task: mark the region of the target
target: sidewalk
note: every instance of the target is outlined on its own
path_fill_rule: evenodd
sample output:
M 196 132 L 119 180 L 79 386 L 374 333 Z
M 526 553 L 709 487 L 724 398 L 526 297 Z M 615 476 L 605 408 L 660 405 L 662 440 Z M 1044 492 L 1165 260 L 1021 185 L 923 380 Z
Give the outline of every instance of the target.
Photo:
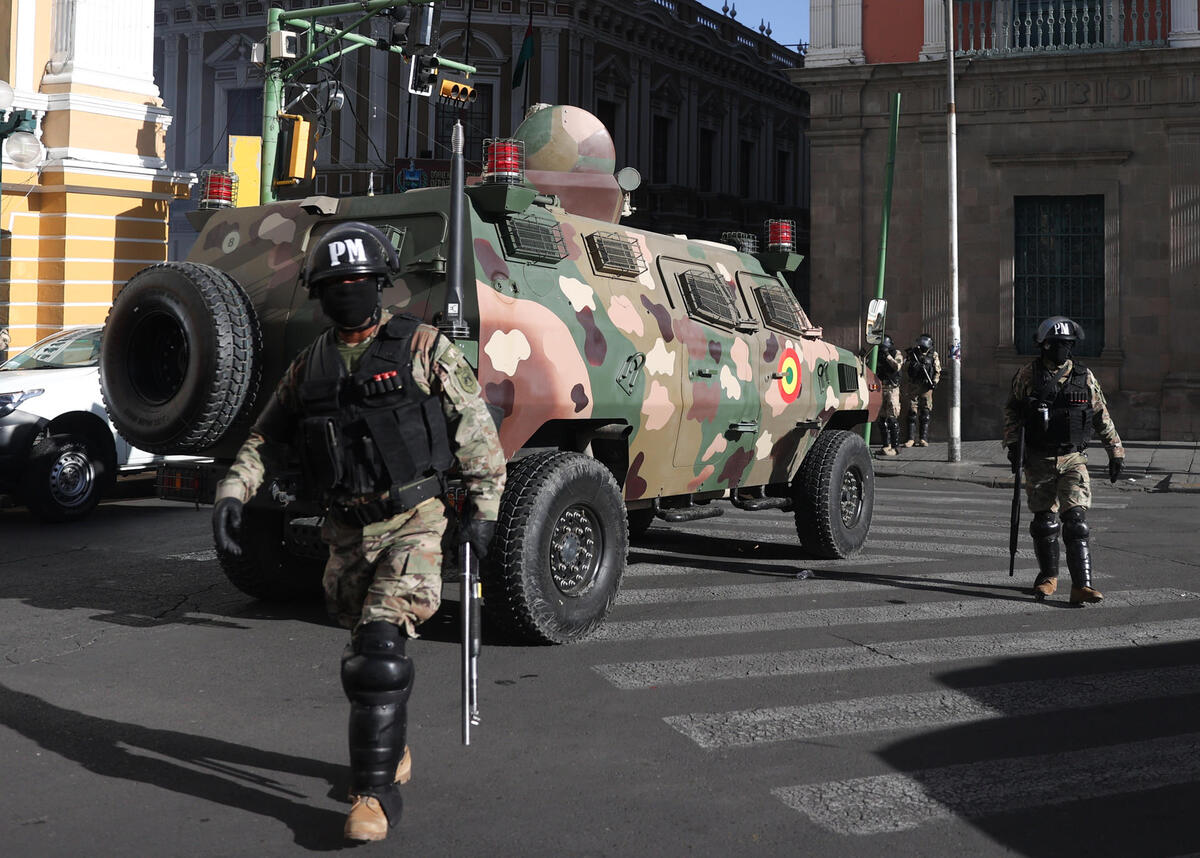
M 1013 477 L 1010 465 L 999 440 L 960 442 L 961 462 L 948 463 L 947 441 L 931 441 L 928 447 L 902 447 L 899 455 L 892 457 L 879 456 L 878 433 L 873 429 L 871 446 L 876 474 L 880 476 L 904 476 L 962 481 L 1011 490 Z M 1147 442 L 1134 441 L 1125 443 L 1126 459 L 1122 476 L 1112 488 L 1128 491 L 1170 492 L 1200 492 L 1200 444 L 1192 442 Z M 1089 473 L 1094 483 L 1108 488 L 1107 455 L 1102 445 L 1093 443 L 1089 450 Z

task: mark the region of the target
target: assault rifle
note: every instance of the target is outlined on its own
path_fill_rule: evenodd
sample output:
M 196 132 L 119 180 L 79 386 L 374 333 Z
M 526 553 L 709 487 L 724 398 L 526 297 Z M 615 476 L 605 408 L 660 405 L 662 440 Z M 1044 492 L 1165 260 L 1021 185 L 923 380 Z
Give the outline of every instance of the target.
M 478 659 L 481 649 L 481 585 L 477 572 L 473 567 L 470 542 L 464 542 L 460 547 L 461 562 L 462 566 L 460 581 L 461 594 L 460 599 L 462 639 L 462 744 L 469 747 L 471 726 L 480 724 L 478 700 Z
M 919 351 L 914 347 L 910 347 L 906 352 L 906 356 L 910 364 L 915 363 L 920 367 L 921 371 L 925 378 L 926 382 L 932 390 L 935 386 L 934 382 L 923 360 L 921 360 Z

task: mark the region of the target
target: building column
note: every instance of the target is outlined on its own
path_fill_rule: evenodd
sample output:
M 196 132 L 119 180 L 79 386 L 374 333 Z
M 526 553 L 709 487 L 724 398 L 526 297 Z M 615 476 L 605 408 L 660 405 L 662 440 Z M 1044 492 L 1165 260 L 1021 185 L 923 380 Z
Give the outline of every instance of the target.
M 560 45 L 562 31 L 557 28 L 543 28 L 540 34 L 541 49 L 539 61 L 539 101 L 550 104 L 562 103 L 558 85 L 559 77 Z
M 59 328 L 102 323 L 117 291 L 138 270 L 166 259 L 169 202 L 186 194 L 191 176 L 170 172 L 165 161 L 165 136 L 173 117 L 162 107 L 153 78 L 153 0 L 56 0 L 52 3 L 21 0 L 15 8 L 17 81 L 25 80 L 20 63 L 35 59 L 34 92 L 17 91 L 18 103 L 40 102 L 40 132 L 46 155 L 41 164 L 30 170 L 5 169 L 5 188 L 20 192 L 5 200 L 5 227 L 11 231 L 10 264 L 0 290 L 7 292 L 12 348 L 21 349 Z
M 946 52 L 945 23 L 945 0 L 923 0 L 923 44 L 918 58 L 923 61 L 945 59 Z
M 190 170 L 199 170 L 203 165 L 199 163 L 203 155 L 202 148 L 204 144 L 200 134 L 203 97 L 205 58 L 204 45 L 206 32 L 202 30 L 187 34 L 188 63 L 187 72 L 187 92 L 184 110 L 185 127 L 192 129 L 192 133 L 186 134 L 183 166 Z
M 1198 0 L 1170 0 L 1170 14 L 1171 30 L 1168 36 L 1168 43 L 1170 47 L 1193 47 L 1200 46 L 1200 20 L 1198 20 Z
M 581 104 L 589 108 L 594 108 L 594 101 L 581 101 L 580 81 L 582 76 L 581 38 L 575 31 L 571 29 L 568 33 L 568 54 L 569 58 L 568 71 L 568 104 Z
M 805 68 L 865 63 L 862 47 L 862 0 L 810 0 L 811 22 L 810 46 L 805 56 Z
M 163 38 L 163 89 L 162 96 L 165 105 L 175 106 L 179 97 L 178 89 L 179 39 L 177 34 L 168 32 Z M 181 157 L 178 133 L 173 129 L 169 129 L 165 141 L 168 164 L 178 164 Z

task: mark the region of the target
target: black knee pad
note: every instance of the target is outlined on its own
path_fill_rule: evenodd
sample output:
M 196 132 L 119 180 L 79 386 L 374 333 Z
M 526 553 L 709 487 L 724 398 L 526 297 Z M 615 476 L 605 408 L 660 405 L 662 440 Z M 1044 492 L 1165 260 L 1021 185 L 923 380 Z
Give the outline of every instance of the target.
M 1057 539 L 1063 526 L 1054 512 L 1045 511 L 1035 513 L 1029 527 L 1030 535 L 1035 539 Z
M 343 658 L 341 676 L 344 691 L 351 702 L 369 705 L 381 705 L 406 700 L 411 687 L 414 672 L 412 662 L 405 654 L 405 638 L 398 626 L 384 621 L 376 621 L 363 626 L 354 640 L 349 655 Z
M 1089 535 L 1089 529 L 1086 520 L 1086 509 L 1082 507 L 1073 507 L 1063 512 L 1063 535 L 1065 540 L 1086 540 Z

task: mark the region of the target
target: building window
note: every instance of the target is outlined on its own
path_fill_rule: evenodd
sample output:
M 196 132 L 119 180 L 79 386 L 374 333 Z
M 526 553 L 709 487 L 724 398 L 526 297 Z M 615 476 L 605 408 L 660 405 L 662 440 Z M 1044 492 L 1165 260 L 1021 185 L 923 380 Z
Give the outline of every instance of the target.
M 714 173 L 716 142 L 716 132 L 712 129 L 700 128 L 697 140 L 697 163 L 696 186 L 699 191 L 712 191 L 714 187 Z
M 250 87 L 227 90 L 227 103 L 226 132 L 231 135 L 243 135 L 256 136 L 261 133 L 263 114 L 263 87 Z
M 651 166 L 652 182 L 660 184 L 668 184 L 673 178 L 671 174 L 673 144 L 672 129 L 673 122 L 669 117 L 655 116 L 652 121 L 652 162 Z
M 1080 356 L 1098 356 L 1103 348 L 1104 322 L 1104 195 L 1082 196 L 1027 196 L 1014 198 L 1015 241 L 1014 247 L 1014 345 L 1019 353 L 1034 354 L 1038 352 L 1033 337 L 1040 322 L 1049 316 L 1066 315 L 1082 326 L 1086 337 L 1075 349 Z
M 465 110 L 461 110 L 461 117 L 464 133 L 464 161 L 473 164 L 481 164 L 483 159 L 483 144 L 485 139 L 493 137 L 493 83 L 478 83 L 474 85 L 477 100 Z M 444 105 L 439 103 L 436 109 L 436 139 L 439 145 L 435 157 L 449 159 L 451 152 L 451 139 L 453 126 L 460 117 L 460 109 L 457 105 Z
M 755 142 L 742 139 L 739 144 L 739 194 L 744 198 L 751 199 L 754 189 L 752 185 L 753 172 L 755 165 Z

